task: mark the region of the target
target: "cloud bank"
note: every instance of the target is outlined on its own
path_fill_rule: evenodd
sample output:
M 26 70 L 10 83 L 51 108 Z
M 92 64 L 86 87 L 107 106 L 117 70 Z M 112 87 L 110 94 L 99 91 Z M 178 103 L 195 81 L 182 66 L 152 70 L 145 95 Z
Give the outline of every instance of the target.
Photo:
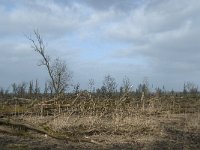
M 49 78 L 44 69 L 37 66 L 38 56 L 31 50 L 29 41 L 25 38 L 25 34 L 32 34 L 33 29 L 38 29 L 42 35 L 47 44 L 47 52 L 54 57 L 60 57 L 66 61 L 69 67 L 74 73 L 73 83 L 79 82 L 83 88 L 87 88 L 88 80 L 91 78 L 95 79 L 97 87 L 101 86 L 103 78 L 106 74 L 110 74 L 115 77 L 120 85 L 122 79 L 125 75 L 129 77 L 135 86 L 142 81 L 144 77 L 148 77 L 150 83 L 154 83 L 154 87 L 165 85 L 167 89 L 175 89 L 180 90 L 185 81 L 192 81 L 199 85 L 200 65 L 200 28 L 200 1 L 194 0 L 181 0 L 165 0 L 161 1 L 157 0 L 103 0 L 99 1 L 89 0 L 62 0 L 58 1 L 54 0 L 37 0 L 31 1 L 21 0 L 17 1 L 13 0 L 0 0 L 0 54 L 0 68 L 1 72 L 0 77 L 0 86 L 6 87 L 13 82 L 27 81 L 39 79 L 42 83 Z

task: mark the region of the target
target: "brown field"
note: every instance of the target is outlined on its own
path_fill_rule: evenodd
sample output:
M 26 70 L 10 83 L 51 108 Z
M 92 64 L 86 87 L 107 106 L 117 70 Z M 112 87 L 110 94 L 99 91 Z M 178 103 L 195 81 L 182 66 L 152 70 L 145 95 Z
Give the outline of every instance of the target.
M 160 96 L 152 96 L 141 98 L 127 95 L 123 97 L 103 98 L 82 93 L 78 95 L 60 95 L 49 100 L 44 98 L 30 99 L 18 98 L 10 97 L 1 99 L 0 108 L 0 149 L 22 150 L 31 149 L 39 150 L 52 149 L 57 149 L 61 150 L 68 149 L 75 149 L 79 150 L 86 149 L 111 149 L 115 150 L 128 149 L 186 149 L 200 149 L 200 97 L 191 95 L 183 96 L 176 94 L 168 94 Z

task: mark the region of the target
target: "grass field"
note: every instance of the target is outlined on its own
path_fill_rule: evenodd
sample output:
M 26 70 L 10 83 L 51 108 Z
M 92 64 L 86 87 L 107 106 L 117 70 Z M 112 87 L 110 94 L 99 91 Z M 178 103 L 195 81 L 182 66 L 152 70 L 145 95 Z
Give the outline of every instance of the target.
M 32 100 L 28 99 L 9 98 L 1 100 L 0 109 L 1 116 L 0 121 L 0 146 L 3 149 L 84 149 L 157 149 L 200 149 L 200 97 L 191 95 L 183 96 L 178 95 L 169 95 L 144 97 L 144 99 L 127 96 L 123 99 L 119 97 L 109 98 L 101 98 L 89 95 L 59 96 L 48 100 L 44 98 Z

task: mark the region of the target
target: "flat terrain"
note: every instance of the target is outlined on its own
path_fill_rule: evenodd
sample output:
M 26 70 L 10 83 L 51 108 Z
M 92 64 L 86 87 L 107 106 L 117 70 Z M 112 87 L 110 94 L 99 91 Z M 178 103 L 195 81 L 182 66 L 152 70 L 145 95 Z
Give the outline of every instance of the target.
M 115 150 L 128 149 L 191 149 L 200 149 L 200 114 L 199 107 L 200 101 L 198 98 L 190 99 L 192 98 L 186 99 L 178 97 L 170 98 L 172 97 L 166 97 L 162 98 L 152 98 L 146 99 L 145 105 L 139 102 L 137 103 L 129 101 L 128 102 L 98 101 L 93 100 L 93 101 L 88 100 L 87 103 L 76 99 L 76 101 L 68 101 L 64 104 L 61 99 L 59 105 L 51 108 L 36 109 L 41 102 L 35 102 L 35 105 L 30 108 L 24 105 L 18 106 L 11 104 L 1 105 L 0 132 L 0 149 L 21 150 L 32 149 L 36 150 L 55 149 L 61 150 L 68 149 L 76 150 L 87 149 L 111 149 Z M 15 107 L 15 109 L 8 109 L 8 107 Z M 69 109 L 60 106 L 61 104 Z

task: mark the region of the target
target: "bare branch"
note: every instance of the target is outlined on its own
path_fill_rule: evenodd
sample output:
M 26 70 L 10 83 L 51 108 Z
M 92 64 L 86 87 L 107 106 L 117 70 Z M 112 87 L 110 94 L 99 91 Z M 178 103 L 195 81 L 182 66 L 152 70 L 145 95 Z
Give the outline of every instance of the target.
M 60 60 L 61 59 L 55 59 L 55 61 L 51 62 L 50 56 L 48 56 L 45 52 L 46 47 L 40 34 L 38 31 L 39 30 L 34 30 L 35 39 L 30 36 L 26 36 L 27 38 L 31 43 L 31 48 L 38 53 L 39 53 L 42 58 L 39 64 L 39 66 L 46 66 L 49 75 L 51 79 L 50 84 L 53 88 L 55 93 L 57 94 L 65 91 L 66 87 L 69 85 L 68 83 L 71 78 L 71 74 L 67 68 L 66 64 L 65 62 Z

